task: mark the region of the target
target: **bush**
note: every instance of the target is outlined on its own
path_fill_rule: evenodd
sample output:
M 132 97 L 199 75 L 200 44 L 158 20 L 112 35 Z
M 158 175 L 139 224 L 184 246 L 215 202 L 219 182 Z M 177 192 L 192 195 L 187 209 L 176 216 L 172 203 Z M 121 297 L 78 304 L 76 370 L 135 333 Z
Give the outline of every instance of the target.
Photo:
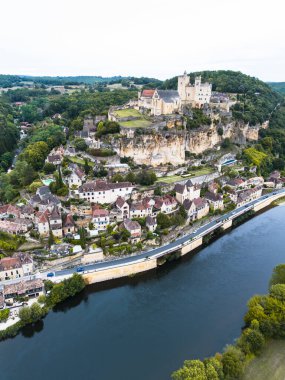
M 2 309 L 4 310 L 0 310 L 0 322 L 6 322 L 9 317 L 10 313 L 10 310 L 8 309 Z
M 70 278 L 65 280 L 58 284 L 54 284 L 50 290 L 50 292 L 46 299 L 46 305 L 52 307 L 68 298 L 73 296 L 83 290 L 85 286 L 85 284 L 84 280 L 82 276 L 78 274 L 72 274 L 74 275 Z

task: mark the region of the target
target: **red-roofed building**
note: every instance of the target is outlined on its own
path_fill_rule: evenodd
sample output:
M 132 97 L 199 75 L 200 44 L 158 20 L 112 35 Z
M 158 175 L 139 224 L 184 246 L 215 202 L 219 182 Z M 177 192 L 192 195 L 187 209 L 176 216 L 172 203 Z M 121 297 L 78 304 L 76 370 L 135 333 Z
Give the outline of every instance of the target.
M 94 205 L 92 209 L 92 222 L 94 225 L 95 229 L 100 230 L 106 230 L 108 224 L 110 224 L 110 222 L 109 211 L 102 208 L 98 207 L 98 205 Z

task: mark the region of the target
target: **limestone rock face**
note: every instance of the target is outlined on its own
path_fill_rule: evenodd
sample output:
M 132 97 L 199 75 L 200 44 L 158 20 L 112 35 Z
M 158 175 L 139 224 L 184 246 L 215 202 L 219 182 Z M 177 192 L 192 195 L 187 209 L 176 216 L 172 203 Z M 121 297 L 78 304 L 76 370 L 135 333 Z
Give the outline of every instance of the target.
M 220 136 L 218 132 L 219 127 L 213 125 L 189 131 L 180 131 L 176 132 L 172 130 L 171 132 L 159 131 L 151 132 L 136 136 L 134 131 L 117 140 L 114 144 L 114 148 L 121 157 L 133 157 L 135 164 L 143 165 L 141 164 L 156 166 L 163 164 L 171 163 L 174 165 L 179 165 L 185 163 L 185 150 L 197 154 L 203 153 L 205 151 L 213 148 L 221 144 L 224 139 L 228 138 L 235 143 L 243 145 L 248 141 L 254 141 L 258 140 L 258 133 L 261 126 L 252 127 L 236 122 L 232 122 L 222 127 L 224 135 Z
M 143 164 L 157 166 L 161 164 L 165 164 L 170 162 L 174 165 L 184 164 L 185 160 L 185 139 L 184 135 L 166 134 L 155 133 L 157 134 L 152 134 L 137 136 L 132 139 L 128 138 L 123 138 L 119 143 L 118 154 L 122 157 L 132 157 L 136 163 L 141 165 Z

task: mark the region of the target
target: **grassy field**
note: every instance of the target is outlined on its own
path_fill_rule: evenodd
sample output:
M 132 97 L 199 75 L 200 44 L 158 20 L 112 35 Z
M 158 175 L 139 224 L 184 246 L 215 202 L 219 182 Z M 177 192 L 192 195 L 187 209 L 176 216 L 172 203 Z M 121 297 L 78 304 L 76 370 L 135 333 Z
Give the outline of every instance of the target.
M 140 119 L 136 120 L 128 121 L 123 122 L 125 121 L 120 122 L 120 125 L 124 127 L 131 128 L 146 128 L 150 126 L 151 122 L 144 117 L 140 112 L 134 109 L 130 108 L 127 109 L 118 110 L 114 113 L 120 118 L 131 117 L 137 117 Z
M 134 109 L 130 108 L 126 109 L 124 109 L 115 111 L 115 113 L 117 116 L 121 118 L 126 117 L 131 117 L 129 116 L 136 117 L 142 117 L 142 114 L 138 111 Z
M 178 175 L 163 177 L 158 178 L 157 183 L 159 182 L 172 183 L 180 181 L 199 176 L 209 174 L 213 172 L 213 169 L 208 167 L 204 167 L 206 168 L 202 168 L 196 171 L 191 171 L 193 172 L 189 173 L 189 176 L 183 176 L 183 177 Z
M 144 119 L 139 119 L 137 120 L 121 122 L 120 123 L 121 126 L 129 128 L 146 128 L 150 126 L 151 124 L 148 120 Z
M 84 159 L 83 159 L 76 157 L 68 157 L 68 160 L 74 163 L 75 163 L 79 164 L 84 165 L 84 161 L 85 163 Z M 88 165 L 91 167 L 95 166 L 94 165 L 94 163 L 90 161 L 88 161 Z
M 246 370 L 242 380 L 285 380 L 285 340 L 275 340 L 270 342 L 262 353 L 260 357 L 255 358 L 249 365 Z

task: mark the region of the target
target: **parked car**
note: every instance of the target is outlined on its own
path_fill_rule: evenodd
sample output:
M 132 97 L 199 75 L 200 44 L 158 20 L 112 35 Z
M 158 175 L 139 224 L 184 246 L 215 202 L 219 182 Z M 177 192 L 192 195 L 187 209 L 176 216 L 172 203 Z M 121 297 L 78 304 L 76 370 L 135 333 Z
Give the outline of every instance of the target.
M 80 267 L 76 268 L 76 271 L 79 272 L 83 272 L 84 270 L 84 268 L 83 267 Z
M 49 272 L 48 274 L 47 272 L 47 277 L 51 277 L 55 276 L 55 273 L 53 272 Z

